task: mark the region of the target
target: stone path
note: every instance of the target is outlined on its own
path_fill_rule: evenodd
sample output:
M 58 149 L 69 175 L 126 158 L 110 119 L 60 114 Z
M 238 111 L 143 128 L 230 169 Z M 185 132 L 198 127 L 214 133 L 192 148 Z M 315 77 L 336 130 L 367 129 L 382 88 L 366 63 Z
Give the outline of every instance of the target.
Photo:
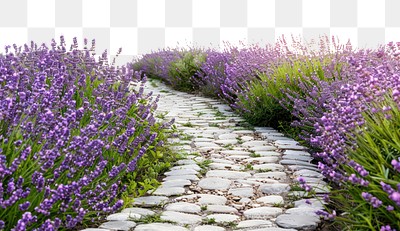
M 310 163 L 312 159 L 309 153 L 295 141 L 268 127 L 250 127 L 227 106 L 214 99 L 201 97 L 172 90 L 157 81 L 157 87 L 147 82 L 147 89 L 161 95 L 158 109 L 158 113 L 168 120 L 175 117 L 177 129 L 181 132 L 179 138 L 172 139 L 174 151 L 188 153 L 187 158 L 177 162 L 165 175 L 161 186 L 147 196 L 135 199 L 131 207 L 107 218 L 108 222 L 104 223 L 98 228 L 84 229 L 88 231 L 123 230 L 148 231 L 218 231 L 241 230 L 253 231 L 316 230 L 320 220 L 314 212 L 322 208 L 321 202 L 315 199 L 303 199 L 304 191 L 297 191 L 295 185 L 297 177 L 302 177 L 311 185 L 317 188 L 317 193 L 323 193 L 329 190 L 316 166 Z M 146 224 L 145 220 L 154 222 Z

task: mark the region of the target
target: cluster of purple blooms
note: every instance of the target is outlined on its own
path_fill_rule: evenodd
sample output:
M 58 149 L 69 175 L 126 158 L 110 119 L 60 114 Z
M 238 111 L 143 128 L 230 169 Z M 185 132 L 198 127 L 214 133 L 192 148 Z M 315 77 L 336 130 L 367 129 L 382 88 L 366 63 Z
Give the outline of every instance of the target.
M 59 45 L 53 40 L 50 47 L 38 46 L 32 42 L 31 46 L 18 47 L 14 44 L 14 51 L 7 45 L 5 54 L 0 55 L 0 224 L 0 229 L 20 231 L 25 230 L 56 230 L 61 227 L 72 228 L 80 224 L 85 219 L 100 218 L 123 207 L 123 201 L 118 199 L 118 195 L 127 188 L 122 181 L 123 177 L 135 170 L 138 161 L 146 153 L 150 146 L 156 146 L 159 142 L 154 127 L 156 123 L 153 113 L 157 106 L 158 99 L 149 94 L 144 94 L 143 81 L 141 74 L 128 67 L 116 67 L 107 63 L 105 52 L 97 62 L 94 55 L 95 45 L 94 39 L 89 47 L 85 38 L 83 50 L 79 50 L 76 38 L 68 51 L 63 36 Z

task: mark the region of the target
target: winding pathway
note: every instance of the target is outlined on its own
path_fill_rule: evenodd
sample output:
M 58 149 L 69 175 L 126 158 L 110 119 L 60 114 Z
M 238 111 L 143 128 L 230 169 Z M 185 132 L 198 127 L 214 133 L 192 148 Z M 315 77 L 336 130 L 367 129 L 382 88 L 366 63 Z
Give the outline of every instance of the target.
M 314 199 L 304 200 L 304 191 L 297 191 L 296 182 L 297 177 L 301 176 L 311 185 L 316 187 L 317 193 L 323 193 L 329 190 L 322 180 L 323 176 L 318 171 L 316 166 L 309 162 L 313 159 L 303 146 L 273 129 L 266 127 L 250 127 L 226 105 L 214 99 L 206 98 L 172 90 L 161 83 L 153 80 L 153 84 L 146 83 L 147 90 L 161 95 L 157 112 L 168 120 L 175 118 L 175 123 L 180 133 L 179 137 L 170 140 L 175 151 L 189 154 L 166 173 L 161 186 L 155 191 L 135 200 L 131 207 L 107 218 L 108 222 L 101 224 L 99 228 L 89 228 L 84 231 L 128 230 L 143 231 L 227 231 L 231 230 L 252 231 L 316 230 L 320 221 L 314 212 L 322 208 L 322 203 Z

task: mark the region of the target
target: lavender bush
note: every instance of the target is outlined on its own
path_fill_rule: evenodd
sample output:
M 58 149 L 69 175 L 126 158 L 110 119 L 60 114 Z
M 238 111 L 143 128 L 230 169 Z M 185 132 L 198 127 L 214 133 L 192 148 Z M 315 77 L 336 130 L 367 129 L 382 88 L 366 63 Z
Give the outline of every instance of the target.
M 106 52 L 96 61 L 93 55 L 95 43 L 88 49 L 86 39 L 83 50 L 78 50 L 76 39 L 68 52 L 62 36 L 60 45 L 53 40 L 50 49 L 44 45 L 38 46 L 32 42 L 31 46 L 18 47 L 14 44 L 14 52 L 7 45 L 5 54 L 0 56 L 0 224 L 1 230 L 46 230 L 69 229 L 91 219 L 102 219 L 107 214 L 116 211 L 122 207 L 125 201 L 117 199 L 126 189 L 126 180 L 138 167 L 142 157 L 151 158 L 151 151 L 158 151 L 163 142 L 163 133 L 170 125 L 156 123 L 152 113 L 157 108 L 157 98 L 143 93 L 143 83 L 137 81 L 143 77 L 130 68 L 109 66 L 106 61 Z M 159 161 L 155 156 L 154 161 Z

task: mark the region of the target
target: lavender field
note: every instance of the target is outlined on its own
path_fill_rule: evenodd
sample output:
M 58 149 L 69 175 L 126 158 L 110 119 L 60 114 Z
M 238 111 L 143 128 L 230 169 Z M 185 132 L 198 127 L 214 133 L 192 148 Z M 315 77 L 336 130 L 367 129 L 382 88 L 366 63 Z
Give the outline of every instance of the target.
M 175 89 L 186 92 L 197 93 L 222 100 L 253 125 L 272 127 L 277 129 L 308 147 L 319 169 L 332 189 L 329 194 L 321 194 L 309 184 L 306 178 L 296 179 L 309 197 L 325 201 L 325 209 L 317 212 L 333 230 L 372 230 L 391 231 L 400 229 L 400 43 L 390 43 L 373 50 L 352 48 L 350 44 L 341 44 L 334 39 L 323 37 L 319 42 L 319 50 L 312 49 L 297 40 L 288 46 L 284 38 L 275 44 L 262 47 L 250 45 L 241 48 L 229 45 L 222 50 L 193 48 L 189 49 L 163 49 L 145 55 L 122 67 L 107 64 L 105 52 L 97 61 L 94 57 L 95 40 L 90 44 L 85 40 L 83 49 L 79 49 L 76 39 L 69 48 L 62 37 L 59 45 L 53 40 L 50 47 L 36 45 L 7 47 L 4 54 L 0 54 L 0 230 L 73 230 L 84 228 L 103 220 L 107 215 L 120 210 L 132 202 L 132 198 L 140 196 L 157 187 L 159 178 L 179 156 L 170 150 L 167 141 L 173 134 L 173 121 L 161 122 L 155 118 L 158 97 L 143 92 L 147 77 L 161 79 Z

